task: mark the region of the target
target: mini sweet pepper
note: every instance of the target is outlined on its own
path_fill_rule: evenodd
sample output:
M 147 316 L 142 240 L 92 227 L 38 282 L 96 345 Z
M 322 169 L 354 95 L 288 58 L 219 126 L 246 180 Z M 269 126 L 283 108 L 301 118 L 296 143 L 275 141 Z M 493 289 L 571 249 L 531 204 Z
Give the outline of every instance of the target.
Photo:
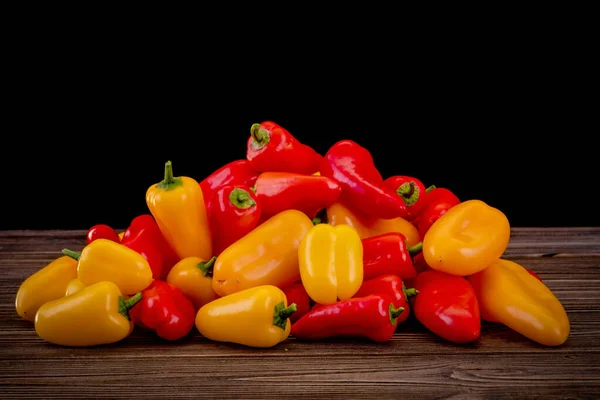
M 75 278 L 70 281 L 69 282 L 66 288 L 64 296 L 68 296 L 81 290 L 86 287 L 78 278 Z
M 213 257 L 209 260 L 204 260 L 198 257 L 187 257 L 178 262 L 171 270 L 168 275 L 166 281 L 171 284 L 179 288 L 193 303 L 196 311 L 206 304 L 220 297 L 213 291 L 213 267 L 217 257 Z
M 422 242 L 408 248 L 406 238 L 403 234 L 396 232 L 390 232 L 384 234 L 362 239 L 363 249 L 363 279 L 368 280 L 386 274 L 394 274 L 405 280 L 413 279 L 417 275 L 417 271 L 414 265 L 413 257 L 421 252 Z

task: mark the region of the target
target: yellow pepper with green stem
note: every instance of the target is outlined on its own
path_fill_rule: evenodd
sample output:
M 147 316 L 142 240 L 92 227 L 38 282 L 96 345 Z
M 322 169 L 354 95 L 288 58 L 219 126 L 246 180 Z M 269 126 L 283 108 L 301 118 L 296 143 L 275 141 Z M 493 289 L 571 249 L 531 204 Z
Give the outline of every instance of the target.
M 197 311 L 204 305 L 220 297 L 213 291 L 213 282 L 212 278 L 214 264 L 216 260 L 216 256 L 207 261 L 197 257 L 188 257 L 181 260 L 173 266 L 168 275 L 166 281 L 181 290 L 193 303 L 196 311 Z

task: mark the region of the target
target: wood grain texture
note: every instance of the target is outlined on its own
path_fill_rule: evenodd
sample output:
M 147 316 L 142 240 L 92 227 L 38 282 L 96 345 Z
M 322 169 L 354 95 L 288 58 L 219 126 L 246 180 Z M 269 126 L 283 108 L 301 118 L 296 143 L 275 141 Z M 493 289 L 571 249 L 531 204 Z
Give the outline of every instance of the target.
M 28 276 L 58 256 L 65 246 L 79 251 L 84 245 L 85 231 L 0 231 L 0 398 L 42 398 L 46 399 L 85 398 L 230 398 L 253 399 L 279 398 L 379 399 L 396 398 L 475 399 L 480 398 L 583 399 L 600 398 L 600 228 L 513 228 L 509 247 L 504 256 L 536 271 L 563 303 L 571 319 L 571 335 L 563 347 L 545 348 L 498 324 L 484 323 L 481 337 L 476 343 L 460 346 L 448 343 L 428 332 L 412 318 L 402 325 L 389 343 L 377 344 L 359 340 L 327 340 L 311 343 L 290 339 L 270 349 L 252 349 L 241 346 L 211 342 L 199 336 L 196 331 L 177 343 L 161 341 L 147 331 L 138 329 L 126 340 L 113 345 L 79 349 L 63 348 L 44 343 L 36 336 L 32 324 L 20 319 L 14 310 L 14 298 L 20 283 Z

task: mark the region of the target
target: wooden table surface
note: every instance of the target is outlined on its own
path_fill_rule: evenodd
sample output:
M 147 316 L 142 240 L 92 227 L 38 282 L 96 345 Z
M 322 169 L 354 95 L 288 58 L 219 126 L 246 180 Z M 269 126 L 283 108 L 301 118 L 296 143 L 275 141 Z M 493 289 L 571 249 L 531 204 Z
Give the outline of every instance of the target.
M 117 344 L 91 348 L 63 348 L 45 343 L 37 337 L 32 324 L 19 318 L 14 307 L 15 293 L 24 279 L 59 255 L 62 248 L 81 249 L 84 243 L 85 231 L 0 231 L 0 398 L 140 398 L 279 398 L 378 398 L 600 398 L 600 227 L 594 228 L 513 228 L 511 241 L 504 257 L 516 261 L 538 273 L 564 304 L 571 321 L 571 334 L 567 342 L 559 348 L 545 348 L 500 325 L 484 323 L 480 340 L 475 343 L 460 346 L 448 343 L 429 333 L 412 319 L 403 324 L 389 343 L 378 344 L 357 340 L 331 340 L 309 343 L 289 339 L 274 348 L 256 349 L 207 341 L 195 331 L 180 342 L 172 343 L 157 340 L 151 333 L 137 330 L 127 339 Z

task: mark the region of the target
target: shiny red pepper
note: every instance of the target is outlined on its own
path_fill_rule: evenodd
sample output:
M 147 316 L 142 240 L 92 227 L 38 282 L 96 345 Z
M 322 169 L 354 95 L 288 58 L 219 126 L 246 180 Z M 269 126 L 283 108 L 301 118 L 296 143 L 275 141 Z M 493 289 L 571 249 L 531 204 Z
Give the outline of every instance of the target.
M 481 320 L 479 307 L 475 291 L 469 282 L 463 277 L 432 270 L 420 273 L 414 280 L 414 287 L 419 293 L 411 299 L 412 310 L 417 320 L 429 330 L 444 339 L 454 343 L 461 344 L 472 342 L 479 338 L 481 329 Z
M 339 197 L 341 193 L 341 186 L 332 179 L 322 176 L 309 175 L 281 172 L 266 172 L 259 175 L 255 185 L 255 191 L 258 201 L 261 205 L 263 217 L 268 218 L 285 210 L 294 209 L 304 212 L 309 218 L 314 218 L 319 211 L 334 203 Z
M 392 274 L 385 275 L 382 275 L 372 279 L 364 281 L 354 297 L 365 297 L 369 295 L 383 294 L 389 296 L 392 300 L 395 308 L 399 310 L 402 309 L 403 311 L 398 317 L 396 321 L 399 324 L 407 320 L 410 314 L 410 307 L 408 299 L 418 293 L 416 289 L 412 288 L 407 289 L 403 281 L 399 276 Z
M 291 335 L 301 340 L 315 340 L 338 337 L 349 337 L 370 339 L 376 342 L 385 342 L 390 340 L 397 326 L 397 319 L 403 311 L 394 308 L 394 302 L 389 296 L 377 294 L 364 297 L 357 297 L 326 305 L 319 305 L 314 307 L 291 326 Z
M 212 199 L 208 210 L 208 214 L 213 246 L 213 255 L 217 256 L 230 245 L 254 229 L 257 225 L 261 215 L 261 203 L 257 201 L 256 196 L 248 186 L 241 184 L 234 185 L 225 185 L 216 190 Z
M 363 249 L 363 279 L 366 280 L 387 274 L 393 274 L 398 275 L 402 280 L 413 279 L 417 274 L 412 257 L 420 253 L 422 248 L 422 243 L 420 242 L 414 246 L 408 248 L 406 238 L 402 233 L 396 232 L 387 233 L 362 239 Z
M 154 279 L 164 279 L 172 267 L 180 260 L 165 240 L 153 216 L 149 214 L 143 214 L 133 219 L 124 234 L 121 243 L 127 247 L 141 254 L 148 262 L 152 270 Z
M 247 149 L 246 158 L 254 170 L 261 172 L 290 172 L 304 174 L 312 174 L 318 171 L 322 156 L 311 147 L 302 143 L 293 136 L 289 131 L 277 124 L 271 121 L 265 121 L 260 124 L 256 123 L 251 126 L 250 132 L 251 134 L 247 142 Z
M 407 176 L 398 175 L 387 178 L 383 183 L 389 187 L 397 193 L 406 205 L 407 213 L 405 219 L 412 221 L 418 216 L 423 208 L 426 204 L 426 189 L 423 183 L 418 178 Z
M 164 281 L 154 280 L 150 286 L 142 291 L 142 300 L 131 309 L 129 311 L 132 320 L 139 326 L 155 331 L 158 336 L 164 339 L 171 341 L 181 339 L 190 333 L 195 323 L 196 312 L 192 303 L 177 287 Z
M 417 218 L 413 222 L 420 234 L 422 240 L 432 224 L 451 208 L 460 203 L 459 198 L 446 188 L 433 188 L 427 192 L 425 198 L 425 204 Z
M 385 185 L 381 175 L 375 165 L 371 154 L 363 147 L 351 140 L 343 140 L 334 144 L 326 153 L 321 163 L 320 174 L 333 179 L 339 183 L 342 188 L 340 200 L 352 208 L 368 217 L 387 219 L 391 219 L 399 217 L 405 218 L 408 214 L 406 205 L 393 189 Z
M 213 198 L 215 191 L 221 187 L 227 185 L 235 185 L 239 184 L 253 187 L 259 174 L 259 173 L 252 168 L 247 159 L 240 159 L 228 163 L 213 172 L 199 183 L 203 193 L 203 197 L 207 210 L 209 201 Z
M 119 237 L 118 233 L 111 227 L 107 225 L 103 224 L 98 224 L 91 227 L 88 231 L 86 235 L 87 244 L 89 244 L 93 241 L 99 238 L 106 239 L 119 243 L 120 243 L 121 239 Z
M 292 324 L 296 322 L 300 317 L 309 312 L 312 306 L 312 301 L 301 283 L 293 283 L 295 284 L 288 285 L 282 289 L 286 296 L 287 300 L 287 304 L 296 303 L 296 312 L 290 316 L 290 320 Z

